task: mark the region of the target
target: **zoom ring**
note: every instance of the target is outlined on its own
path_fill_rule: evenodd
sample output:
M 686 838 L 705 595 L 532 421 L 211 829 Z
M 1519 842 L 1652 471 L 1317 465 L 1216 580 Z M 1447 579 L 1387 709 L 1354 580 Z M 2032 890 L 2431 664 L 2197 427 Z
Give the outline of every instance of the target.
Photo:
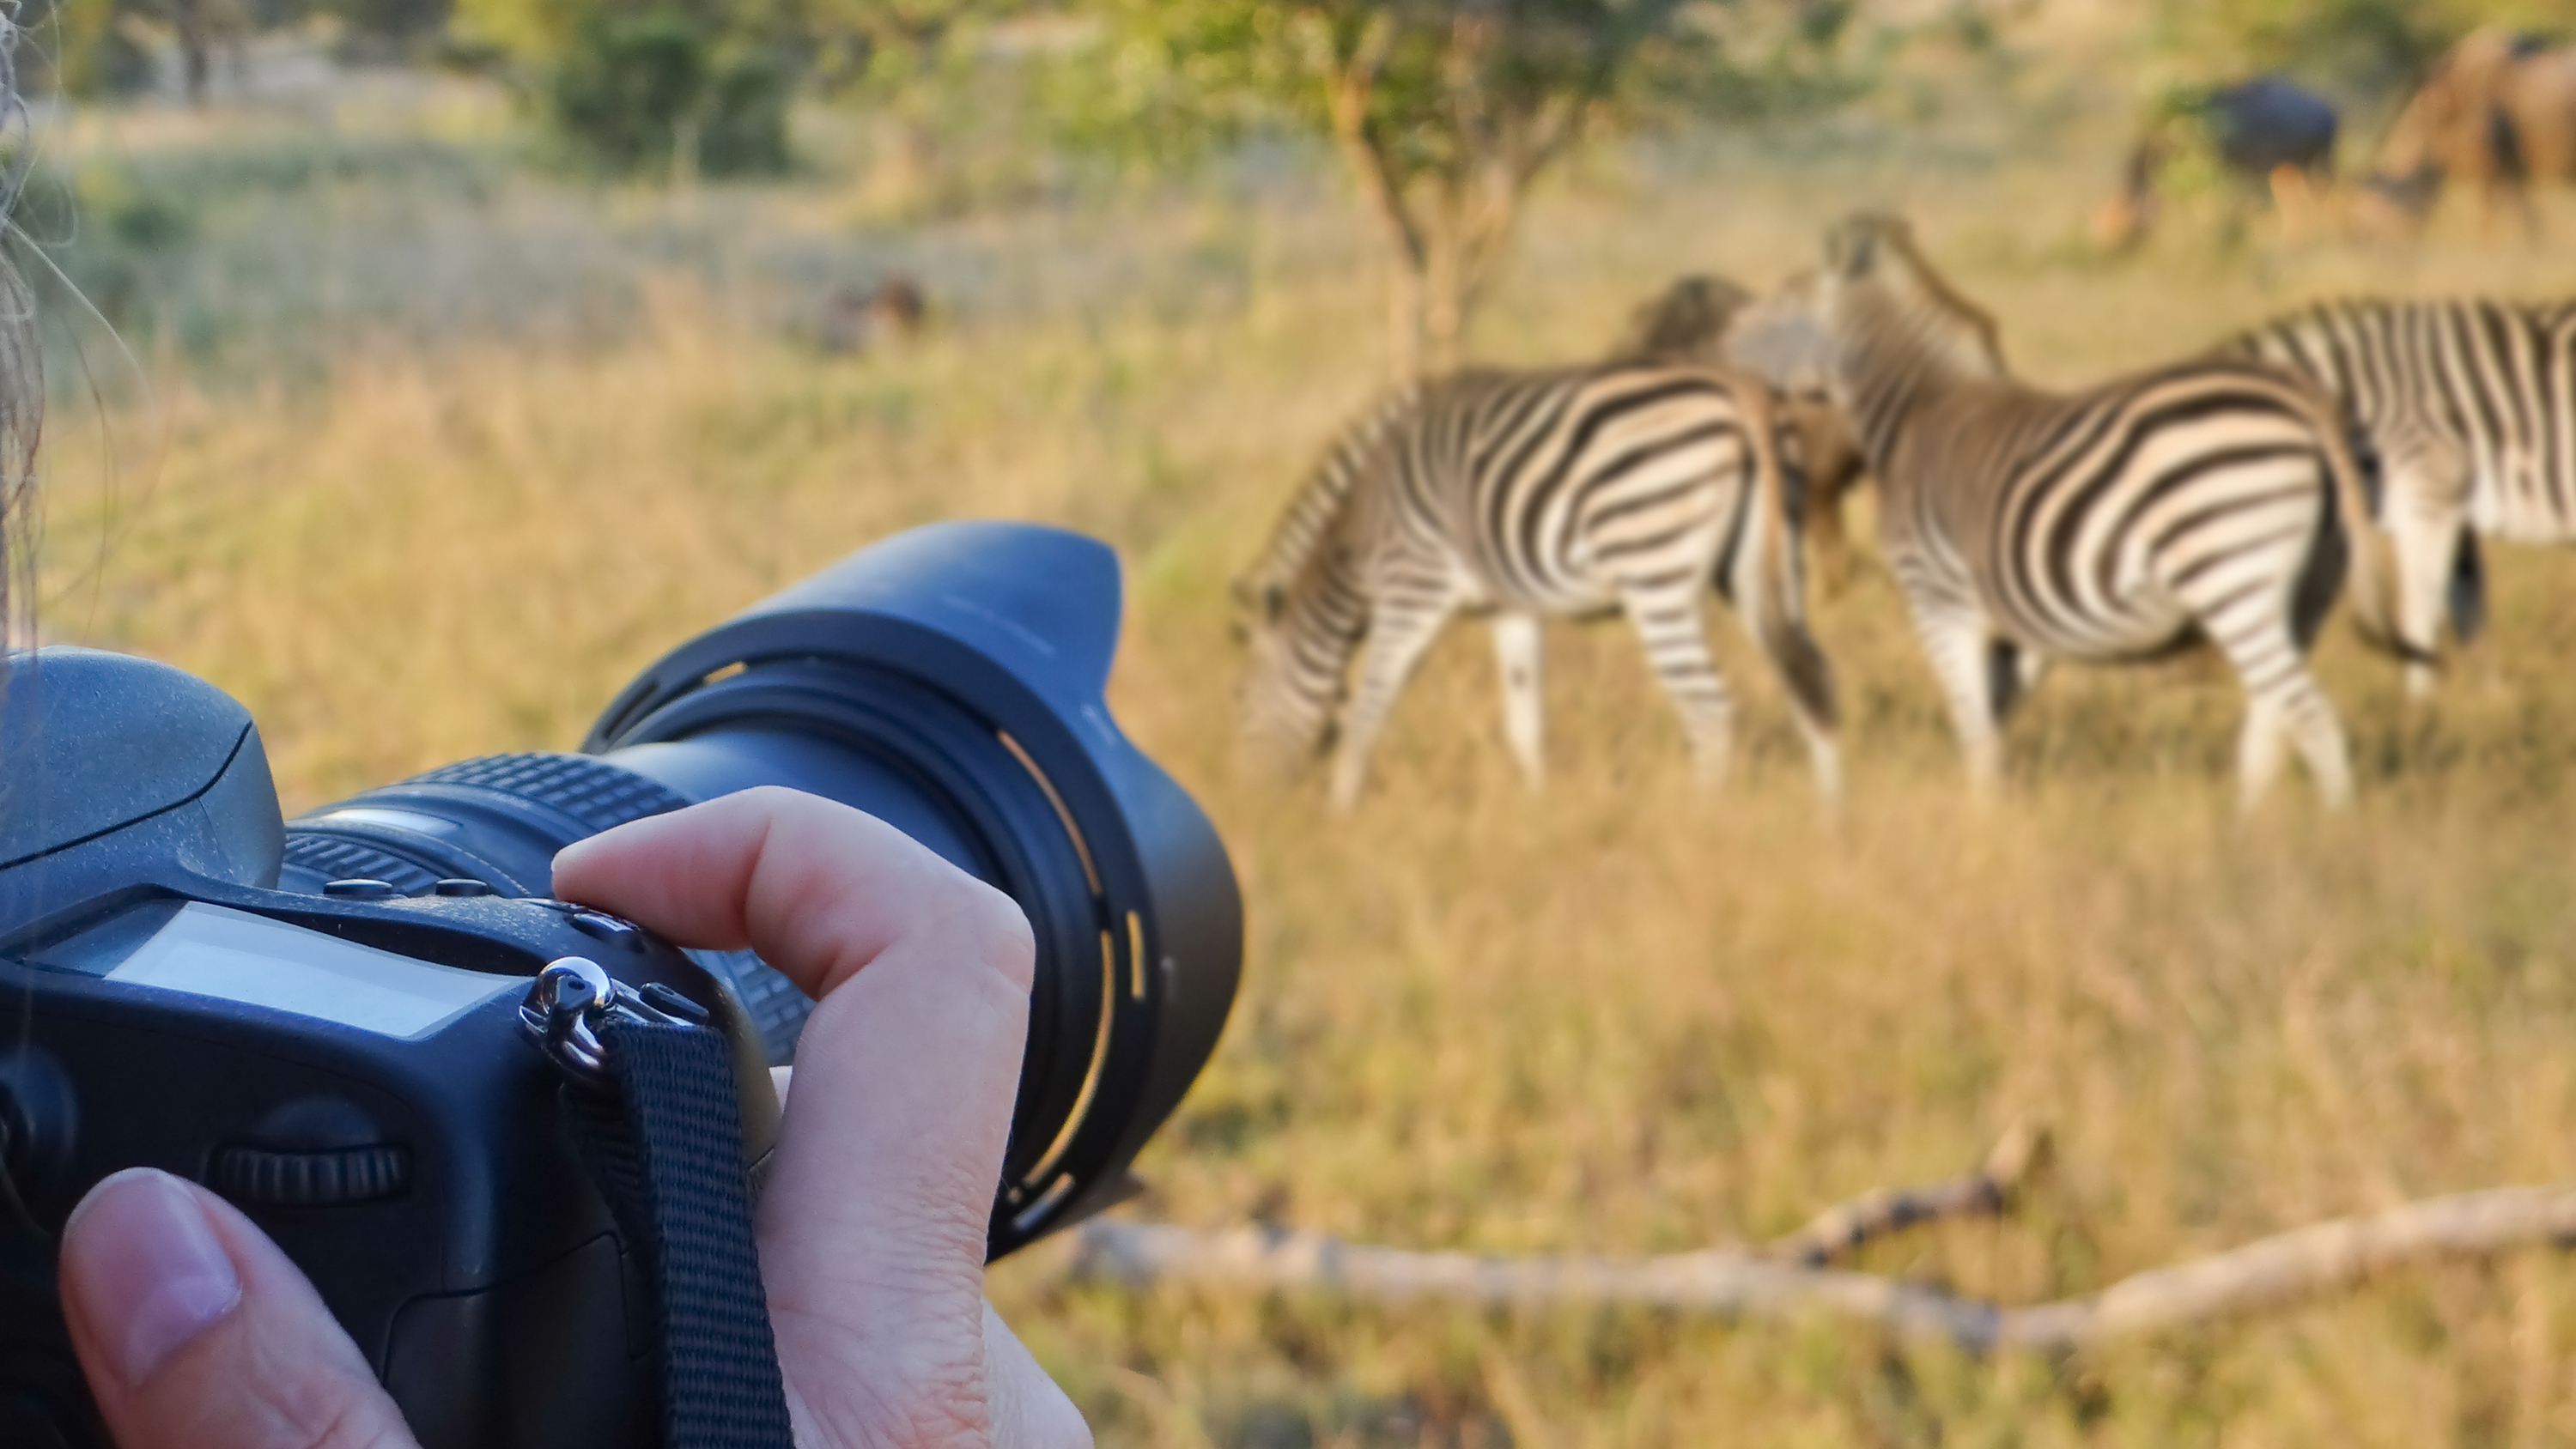
M 392 788 L 417 785 L 459 786 L 491 791 L 546 806 L 576 821 L 595 833 L 638 819 L 679 809 L 690 802 L 654 781 L 593 757 L 568 753 L 528 752 L 483 756 L 451 764 L 409 778 Z

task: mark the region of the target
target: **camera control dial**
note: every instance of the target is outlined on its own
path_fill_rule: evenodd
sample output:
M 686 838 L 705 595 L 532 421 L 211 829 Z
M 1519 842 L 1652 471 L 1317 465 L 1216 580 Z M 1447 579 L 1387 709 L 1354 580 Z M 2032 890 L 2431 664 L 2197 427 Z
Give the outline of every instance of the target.
M 221 1146 L 212 1154 L 205 1182 L 219 1194 L 241 1206 L 329 1207 L 400 1197 L 411 1182 L 411 1154 L 401 1143 L 390 1141 L 375 1121 L 354 1103 L 332 1094 L 298 1097 L 272 1109 L 242 1138 Z

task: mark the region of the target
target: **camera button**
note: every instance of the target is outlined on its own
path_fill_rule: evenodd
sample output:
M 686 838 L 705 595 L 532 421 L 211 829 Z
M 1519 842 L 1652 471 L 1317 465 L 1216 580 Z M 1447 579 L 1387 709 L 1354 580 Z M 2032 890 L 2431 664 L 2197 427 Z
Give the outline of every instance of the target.
M 324 886 L 324 894 L 329 897 L 352 899 L 388 899 L 402 894 L 395 886 L 386 881 L 360 878 L 329 881 Z
M 641 950 L 643 945 L 642 932 L 631 923 L 602 913 L 590 911 L 576 911 L 568 918 L 575 928 L 594 938 L 627 950 Z
M 495 894 L 495 888 L 487 882 L 478 879 L 464 878 L 449 878 L 438 880 L 434 886 L 435 894 L 442 897 L 481 897 Z

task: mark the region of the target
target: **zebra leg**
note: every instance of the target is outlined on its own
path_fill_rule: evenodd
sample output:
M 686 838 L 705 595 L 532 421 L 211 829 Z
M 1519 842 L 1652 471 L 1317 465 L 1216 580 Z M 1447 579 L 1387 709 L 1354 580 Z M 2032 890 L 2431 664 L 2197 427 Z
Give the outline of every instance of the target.
M 1346 814 L 1355 808 L 1362 793 L 1368 757 L 1398 695 L 1422 656 L 1456 608 L 1456 600 L 1445 591 L 1408 597 L 1381 588 L 1367 629 L 1356 686 L 1342 723 L 1328 797 L 1334 811 Z
M 1541 621 L 1536 615 L 1506 611 L 1496 614 L 1491 625 L 1504 694 L 1506 739 L 1531 789 L 1539 789 L 1544 784 L 1543 733 L 1543 701 L 1540 678 L 1542 652 Z
M 2405 693 L 2410 701 L 2428 701 L 2435 689 L 2436 673 L 2431 660 L 2439 645 L 2441 626 L 2463 533 L 2467 527 L 2468 460 L 2437 455 L 2408 458 L 2392 464 L 2382 511 L 2391 538 L 2398 589 L 2397 622 L 2402 642 L 2416 654 L 2404 666 Z
M 2286 744 L 2294 744 L 2327 806 L 2339 809 L 2351 803 L 2352 781 L 2347 747 L 2335 708 L 2309 671 L 2291 620 L 2290 583 L 2281 590 L 2257 589 L 2196 601 L 2184 590 L 2185 602 L 2203 604 L 2192 609 L 2203 630 L 2239 674 L 2249 700 L 2239 746 L 2239 813 L 2251 813 L 2278 774 Z M 2225 590 L 2225 578 L 2209 581 L 2213 590 Z
M 1913 600 L 1917 632 L 1944 693 L 1965 759 L 1972 796 L 1982 801 L 1993 797 L 2001 780 L 2001 759 L 1996 706 L 2002 694 L 1992 671 L 1997 662 L 1993 633 L 1981 610 L 1958 601 Z
M 2249 682 L 2249 705 L 2239 747 L 2239 813 L 2251 815 L 2277 776 L 2285 742 L 2295 745 L 2326 806 L 2338 810 L 2350 806 L 2353 790 L 2347 745 L 2334 707 L 2302 663 L 2294 675 L 2274 680 L 2258 693 Z
M 1819 794 L 1828 808 L 1838 806 L 1842 797 L 1842 775 L 1837 737 L 1837 711 L 1831 667 L 1798 617 L 1758 619 L 1739 609 L 1736 615 L 1754 641 L 1768 656 L 1783 684 L 1809 757 Z M 1759 587 L 1758 583 L 1738 584 L 1736 599 L 1759 598 L 1747 590 Z
M 1695 570 L 1669 583 L 1623 583 L 1619 588 L 1623 610 L 1640 638 L 1650 664 L 1679 713 L 1691 750 L 1696 781 L 1705 788 L 1720 785 L 1727 773 L 1731 743 L 1731 703 L 1709 652 L 1700 600 L 1703 574 Z

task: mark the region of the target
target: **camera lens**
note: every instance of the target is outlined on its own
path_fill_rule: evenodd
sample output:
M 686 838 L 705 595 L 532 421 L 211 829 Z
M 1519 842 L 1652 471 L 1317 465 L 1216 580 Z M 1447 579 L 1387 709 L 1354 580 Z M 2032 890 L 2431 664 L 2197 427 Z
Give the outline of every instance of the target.
M 462 761 L 324 808 L 289 825 L 281 887 L 319 893 L 331 880 L 379 880 L 401 894 L 455 893 L 474 880 L 508 895 L 544 894 L 560 847 L 625 822 L 758 785 L 785 785 L 859 807 L 1013 897 L 1028 915 L 1038 946 L 1028 1042 L 991 1245 L 996 1256 L 1117 1196 L 1127 1163 L 1173 1107 L 1212 1049 L 1234 993 L 1240 946 L 1240 900 L 1220 842 L 1189 796 L 1121 736 L 1101 699 L 1121 612 L 1117 563 L 1107 548 L 1074 534 L 1026 525 L 962 522 L 915 530 L 866 549 L 672 652 L 618 695 L 577 754 L 509 754 Z M 746 951 L 700 958 L 734 984 L 778 1063 L 791 1060 L 808 1001 Z

